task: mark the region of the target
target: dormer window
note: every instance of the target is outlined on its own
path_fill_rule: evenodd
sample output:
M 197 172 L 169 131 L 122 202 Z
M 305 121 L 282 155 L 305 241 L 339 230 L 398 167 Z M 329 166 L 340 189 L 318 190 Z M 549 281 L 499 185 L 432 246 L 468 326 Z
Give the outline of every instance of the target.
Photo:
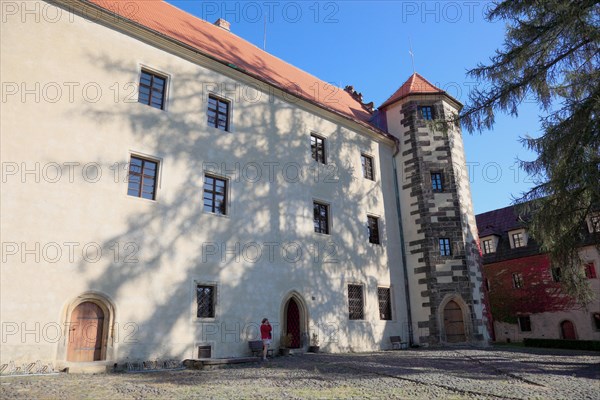
M 497 248 L 498 240 L 498 236 L 496 235 L 493 235 L 489 236 L 483 237 L 479 240 L 481 240 L 481 246 L 483 254 L 488 254 L 495 253 Z
M 523 229 L 519 229 L 519 230 L 510 231 L 509 234 L 510 245 L 512 249 L 523 247 L 527 246 L 528 238 L 527 232 Z
M 590 233 L 600 233 L 600 214 L 593 214 L 595 215 L 591 215 L 588 219 L 588 229 Z
M 491 239 L 488 239 L 483 241 L 483 250 L 484 254 L 488 254 L 494 252 L 492 241 Z

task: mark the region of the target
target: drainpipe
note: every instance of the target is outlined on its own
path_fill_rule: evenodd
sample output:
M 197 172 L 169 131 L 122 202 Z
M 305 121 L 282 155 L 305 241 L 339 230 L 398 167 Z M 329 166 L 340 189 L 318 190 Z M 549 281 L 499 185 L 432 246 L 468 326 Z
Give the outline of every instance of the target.
M 395 151 L 392 158 L 395 194 L 400 238 L 402 261 L 404 276 L 405 297 L 407 308 L 408 327 L 409 335 L 409 347 L 414 344 L 412 320 L 412 315 L 409 289 L 408 276 L 407 259 L 406 261 L 405 247 L 402 217 L 400 202 L 400 195 L 397 175 L 396 156 L 400 152 L 399 141 L 396 137 Z

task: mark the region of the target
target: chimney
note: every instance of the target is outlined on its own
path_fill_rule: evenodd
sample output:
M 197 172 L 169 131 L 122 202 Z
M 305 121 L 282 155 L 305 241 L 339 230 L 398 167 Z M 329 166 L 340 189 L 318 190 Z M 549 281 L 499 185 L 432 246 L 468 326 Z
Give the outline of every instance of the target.
M 230 23 L 224 19 L 220 18 L 213 24 L 228 31 L 230 31 Z

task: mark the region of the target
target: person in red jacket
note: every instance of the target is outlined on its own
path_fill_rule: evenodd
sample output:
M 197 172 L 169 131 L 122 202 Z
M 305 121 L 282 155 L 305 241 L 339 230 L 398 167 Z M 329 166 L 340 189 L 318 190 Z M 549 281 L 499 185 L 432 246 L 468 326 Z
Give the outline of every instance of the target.
M 271 331 L 272 333 L 272 328 L 267 318 L 263 318 L 262 323 L 260 328 L 262 343 L 263 341 L 263 360 L 266 361 L 267 352 L 268 348 L 271 343 L 271 337 L 272 339 Z

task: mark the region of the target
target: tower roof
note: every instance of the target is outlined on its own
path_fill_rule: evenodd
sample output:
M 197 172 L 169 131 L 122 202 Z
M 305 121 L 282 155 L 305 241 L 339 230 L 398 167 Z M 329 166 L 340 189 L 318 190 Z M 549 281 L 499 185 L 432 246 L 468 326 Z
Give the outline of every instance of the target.
M 436 87 L 419 74 L 415 72 L 409 77 L 407 81 L 402 84 L 399 89 L 382 104 L 379 108 L 381 109 L 410 95 L 423 94 L 442 94 L 447 96 L 456 101 L 444 91 Z

